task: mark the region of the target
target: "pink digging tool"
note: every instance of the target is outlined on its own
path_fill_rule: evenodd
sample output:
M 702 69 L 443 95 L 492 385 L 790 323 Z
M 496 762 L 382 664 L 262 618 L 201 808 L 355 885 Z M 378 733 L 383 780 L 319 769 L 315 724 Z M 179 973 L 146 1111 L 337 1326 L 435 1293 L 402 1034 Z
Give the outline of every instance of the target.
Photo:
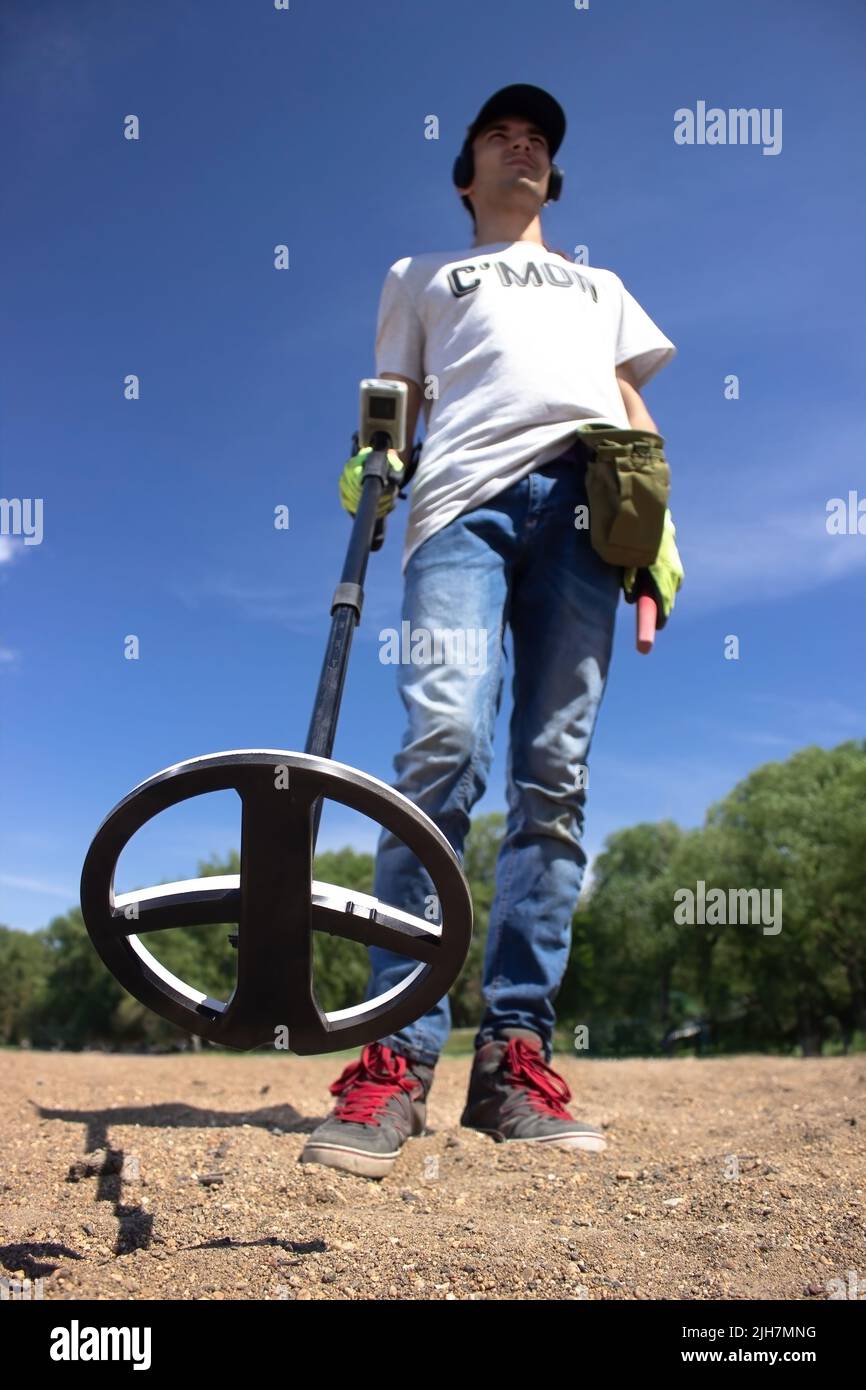
M 655 599 L 649 595 L 642 595 L 637 599 L 636 628 L 636 644 L 638 652 L 645 654 L 649 653 L 652 649 L 656 632 L 657 610 Z

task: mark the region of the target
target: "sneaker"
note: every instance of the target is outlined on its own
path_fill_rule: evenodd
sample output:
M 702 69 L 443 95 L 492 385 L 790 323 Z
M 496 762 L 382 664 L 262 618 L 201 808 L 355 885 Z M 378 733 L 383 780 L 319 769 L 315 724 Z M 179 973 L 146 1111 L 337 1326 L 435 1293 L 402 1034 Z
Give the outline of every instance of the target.
M 564 1106 L 572 1097 L 567 1083 L 545 1062 L 541 1037 L 527 1029 L 502 1029 L 502 1038 L 490 1041 L 477 1050 L 473 1064 L 467 1101 L 460 1124 L 487 1134 L 497 1141 L 522 1141 L 599 1152 L 606 1148 L 606 1141 L 601 1131 L 571 1115 Z
M 433 1067 L 409 1062 L 407 1058 L 380 1042 L 364 1046 L 360 1059 L 348 1064 L 338 1079 L 329 1086 L 330 1093 L 341 1097 L 330 1116 L 311 1133 L 300 1156 L 300 1162 L 321 1164 L 369 1177 L 382 1177 L 389 1173 L 401 1147 L 409 1137 L 424 1134 L 427 1095 L 433 1078 Z

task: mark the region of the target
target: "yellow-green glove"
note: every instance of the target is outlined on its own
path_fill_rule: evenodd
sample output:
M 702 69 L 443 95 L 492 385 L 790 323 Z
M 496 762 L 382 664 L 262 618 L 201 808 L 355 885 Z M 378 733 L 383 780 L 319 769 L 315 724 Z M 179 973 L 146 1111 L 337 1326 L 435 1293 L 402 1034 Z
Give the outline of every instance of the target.
M 359 506 L 363 484 L 363 474 L 366 461 L 372 450 L 371 446 L 365 446 L 349 459 L 345 465 L 339 481 L 339 492 L 341 504 L 351 515 L 355 514 Z M 392 476 L 382 489 L 377 509 L 377 517 L 382 518 L 392 510 L 395 504 L 397 491 L 402 482 L 404 466 L 395 450 L 389 450 L 387 457 Z
M 623 574 L 623 588 L 626 601 L 633 604 L 644 593 L 654 598 L 657 608 L 657 629 L 662 630 L 674 608 L 676 594 L 684 581 L 684 570 L 675 540 L 676 530 L 670 511 L 666 508 L 662 538 L 655 562 L 649 567 L 638 569 L 624 569 Z

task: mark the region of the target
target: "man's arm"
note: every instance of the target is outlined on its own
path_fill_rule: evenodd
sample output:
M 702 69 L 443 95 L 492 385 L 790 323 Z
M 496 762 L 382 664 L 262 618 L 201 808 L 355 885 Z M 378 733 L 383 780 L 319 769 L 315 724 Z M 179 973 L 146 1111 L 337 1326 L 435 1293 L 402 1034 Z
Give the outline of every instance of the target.
M 625 362 L 616 367 L 616 377 L 631 428 L 647 430 L 659 434 L 658 428 L 647 410 L 640 394 L 634 384 L 634 378 L 629 362 Z
M 423 395 L 421 387 L 413 380 L 401 375 L 387 372 L 380 373 L 381 379 L 404 382 L 408 386 L 406 421 L 406 447 L 399 455 L 405 467 L 408 467 L 412 452 L 419 413 L 422 403 Z

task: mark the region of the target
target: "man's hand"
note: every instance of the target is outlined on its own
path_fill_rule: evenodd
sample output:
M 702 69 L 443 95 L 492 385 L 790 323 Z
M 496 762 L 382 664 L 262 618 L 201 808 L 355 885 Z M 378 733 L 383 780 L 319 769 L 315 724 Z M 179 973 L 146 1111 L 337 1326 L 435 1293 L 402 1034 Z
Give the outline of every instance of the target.
M 684 581 L 684 570 L 675 541 L 676 531 L 669 509 L 666 509 L 662 539 L 655 563 L 645 568 L 623 570 L 623 584 L 624 596 L 627 602 L 634 603 L 638 597 L 647 594 L 655 599 L 657 610 L 656 629 L 661 630 L 665 625 L 674 607 L 676 594 Z
M 341 504 L 350 515 L 355 515 L 359 506 L 363 484 L 363 475 L 366 461 L 373 449 L 369 446 L 365 446 L 349 459 L 344 467 L 339 482 L 339 492 Z M 395 450 L 389 450 L 387 457 L 392 476 L 382 489 L 377 508 L 377 516 L 381 518 L 387 515 L 395 505 L 397 492 L 405 470 L 399 455 Z

